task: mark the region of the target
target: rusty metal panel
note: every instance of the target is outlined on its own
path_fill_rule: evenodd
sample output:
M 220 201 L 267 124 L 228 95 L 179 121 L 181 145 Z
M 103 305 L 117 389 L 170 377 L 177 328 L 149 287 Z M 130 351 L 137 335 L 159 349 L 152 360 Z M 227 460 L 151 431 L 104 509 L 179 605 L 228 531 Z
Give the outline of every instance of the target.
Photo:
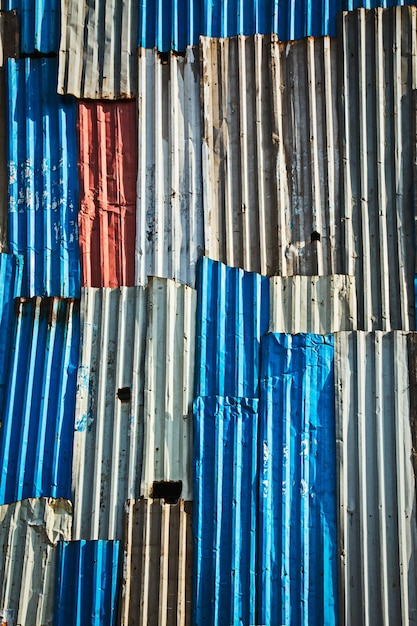
M 410 387 L 415 388 L 415 367 L 408 369 L 408 357 L 412 355 L 407 345 L 407 333 L 399 332 L 352 333 L 335 333 L 336 436 L 339 473 L 338 540 L 340 591 L 340 624 L 406 624 L 415 622 L 417 617 L 417 565 L 416 560 L 417 536 L 415 477 L 413 463 L 414 453 L 410 419 L 416 420 L 410 413 Z
M 202 75 L 201 80 L 202 116 L 204 232 L 206 256 L 234 266 L 268 275 L 322 275 L 343 273 L 340 222 L 339 142 L 338 138 L 336 41 L 329 38 L 308 39 L 292 43 L 278 43 L 275 36 L 259 36 L 224 39 L 201 38 Z
M 122 2 L 115 0 L 94 0 L 88 4 L 82 0 L 62 0 L 61 37 L 59 52 L 58 94 L 73 94 L 78 98 L 101 99 L 136 98 L 137 66 L 136 52 L 137 44 L 137 18 L 138 2 L 134 0 L 126 0 Z
M 123 577 L 121 593 L 121 625 L 144 624 L 148 626 L 158 626 L 162 624 L 169 626 L 189 626 L 191 621 L 192 565 L 193 546 L 192 525 L 192 503 L 181 500 L 175 505 L 166 504 L 159 500 L 128 500 L 126 505 Z
M 76 104 L 74 99 L 59 97 L 56 93 L 57 62 L 54 58 L 27 58 L 16 61 L 8 59 L 8 121 L 9 217 L 9 252 L 24 255 L 23 285 L 21 294 L 28 297 L 39 296 L 79 297 L 80 284 L 79 271 L 79 252 L 77 223 L 78 209 L 78 185 L 76 119 Z
M 15 308 L 16 317 L 13 330 L 12 354 L 7 383 L 5 409 L 1 416 L 0 466 L 0 503 L 4 504 L 30 497 L 70 497 L 71 471 L 76 384 L 79 343 L 79 301 L 54 298 L 17 298 Z
M 137 196 L 136 278 L 136 284 L 146 284 L 149 275 L 174 279 L 194 287 L 196 260 L 204 252 L 201 161 L 200 74 L 198 48 L 188 47 L 183 57 L 172 53 L 161 56 L 154 50 L 139 49 L 138 96 L 138 147 L 139 155 Z
M 73 530 L 73 539 L 122 539 L 123 525 L 123 509 L 126 499 L 138 497 L 142 457 L 143 433 L 143 399 L 147 298 L 145 289 L 141 287 L 122 287 L 118 289 L 102 289 L 88 288 L 82 289 L 81 308 L 81 348 L 78 372 L 72 479 L 72 497 L 75 504 Z
M 339 23 L 340 90 L 341 114 L 340 126 L 341 138 L 341 175 L 343 183 L 342 213 L 343 231 L 343 247 L 345 251 L 344 272 L 355 275 L 358 294 L 358 327 L 365 330 L 415 329 L 414 292 L 414 215 L 413 172 L 415 157 L 416 136 L 413 91 L 416 87 L 417 53 L 416 47 L 417 11 L 416 7 L 406 6 L 382 10 L 366 11 L 362 9 L 341 15 Z
M 140 495 L 146 497 L 158 497 L 156 489 L 169 489 L 169 483 L 177 483 L 179 491 L 176 498 L 192 500 L 192 407 L 194 384 L 195 320 L 197 294 L 192 288 L 169 280 L 152 277 L 148 290 L 148 322 L 146 342 L 145 386 L 144 397 L 144 439 L 143 462 Z
M 78 104 L 79 167 L 80 171 L 80 212 L 78 217 L 82 280 L 82 286 L 103 287 L 134 286 L 135 259 L 136 203 L 137 151 L 136 120 L 136 102 L 103 102 L 85 101 Z
M 351 276 L 341 275 L 332 276 L 315 276 L 271 277 L 270 282 L 270 331 L 278 333 L 307 333 L 326 334 L 346 330 L 357 330 L 357 312 L 355 278 Z
M 58 541 L 69 540 L 71 536 L 72 506 L 68 500 L 47 498 L 34 499 L 34 498 L 7 505 L 0 506 L 0 606 L 8 612 L 11 620 L 6 623 L 29 626 L 49 625 L 53 623 L 57 545 Z

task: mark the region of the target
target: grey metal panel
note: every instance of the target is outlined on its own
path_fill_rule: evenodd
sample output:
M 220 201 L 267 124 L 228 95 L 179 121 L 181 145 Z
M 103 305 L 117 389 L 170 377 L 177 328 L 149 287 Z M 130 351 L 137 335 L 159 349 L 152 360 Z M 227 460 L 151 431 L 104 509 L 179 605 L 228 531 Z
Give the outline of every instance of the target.
M 14 623 L 28 626 L 51 625 L 53 620 L 56 561 L 56 546 L 58 541 L 71 539 L 72 505 L 68 500 L 45 498 L 36 499 L 32 498 L 7 505 L 0 506 L 0 607 L 14 612 Z
M 407 334 L 402 332 L 336 333 L 335 339 L 336 433 L 339 473 L 339 546 L 340 624 L 408 624 L 417 621 L 417 570 L 415 557 L 417 548 L 416 497 L 413 464 L 413 448 L 410 423 L 409 375 L 407 365 Z
M 88 3 L 81 0 L 62 0 L 61 25 L 61 37 L 59 55 L 58 94 L 72 94 L 80 98 L 99 98 L 104 99 L 135 98 L 136 92 L 137 62 L 136 58 L 137 32 L 137 12 L 138 4 L 136 0 L 94 0 Z
M 194 386 L 195 318 L 197 294 L 193 289 L 170 280 L 152 278 L 149 285 L 148 308 L 148 325 L 146 343 L 145 385 L 144 400 L 144 443 L 141 488 L 140 496 L 152 497 L 154 481 L 182 481 L 181 499 L 192 500 L 192 406 Z
M 200 82 L 199 54 L 198 48 L 188 47 L 183 57 L 170 53 L 167 58 L 161 56 L 154 50 L 139 49 L 138 94 L 138 163 L 137 203 L 136 270 L 136 284 L 146 284 L 148 275 L 174 279 L 194 287 L 196 259 L 204 252 L 201 159 Z
M 181 500 L 175 505 L 165 504 L 158 500 L 154 501 L 141 499 L 128 501 L 126 505 L 124 563 L 124 575 L 121 592 L 121 625 L 144 624 L 148 626 L 158 626 L 162 624 L 169 626 L 185 626 L 191 623 L 192 554 L 193 550 L 192 521 L 192 503 Z
M 417 11 L 415 7 L 406 6 L 371 11 L 359 10 L 342 14 L 339 23 L 340 90 L 342 151 L 341 155 L 343 187 L 343 246 L 345 251 L 344 272 L 355 275 L 358 293 L 358 327 L 367 330 L 415 329 L 414 296 L 414 219 L 413 174 L 416 139 L 413 91 L 416 86 L 416 39 Z
M 82 335 L 78 377 L 72 482 L 72 491 L 74 503 L 74 520 L 73 539 L 122 539 L 124 501 L 128 498 L 137 496 L 136 487 L 140 477 L 142 456 L 143 394 L 146 321 L 146 291 L 140 287 L 122 287 L 117 289 L 105 289 L 87 288 L 82 290 L 81 310 L 82 320 Z
M 355 278 L 351 276 L 341 275 L 319 277 L 315 276 L 271 277 L 270 282 L 270 331 L 278 333 L 309 333 L 326 334 L 344 330 L 355 330 L 357 326 L 357 314 Z
M 205 216 L 205 255 L 235 266 L 269 275 L 315 274 L 320 275 L 342 273 L 340 233 L 336 228 L 340 224 L 336 41 L 328 38 L 307 39 L 293 43 L 278 43 L 275 36 L 258 36 L 217 39 L 201 38 L 202 74 L 201 79 L 203 127 L 203 197 Z

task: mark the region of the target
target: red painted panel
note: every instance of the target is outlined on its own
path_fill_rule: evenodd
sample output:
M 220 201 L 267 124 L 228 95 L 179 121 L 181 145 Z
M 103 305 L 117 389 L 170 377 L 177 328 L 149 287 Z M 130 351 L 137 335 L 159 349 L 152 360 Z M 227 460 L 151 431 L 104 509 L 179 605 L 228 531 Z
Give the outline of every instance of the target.
M 133 286 L 135 275 L 134 263 L 136 222 L 137 133 L 136 128 L 136 101 L 121 102 L 81 101 L 78 106 L 80 192 L 81 205 L 78 222 L 81 257 L 82 286 L 102 287 Z

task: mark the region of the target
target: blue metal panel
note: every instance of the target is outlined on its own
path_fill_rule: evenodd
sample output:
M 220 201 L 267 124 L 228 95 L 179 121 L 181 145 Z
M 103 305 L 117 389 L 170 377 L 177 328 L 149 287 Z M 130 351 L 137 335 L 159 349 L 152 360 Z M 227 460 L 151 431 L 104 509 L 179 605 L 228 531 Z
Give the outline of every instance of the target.
M 333 336 L 268 334 L 264 337 L 262 345 L 262 382 L 260 412 L 260 496 L 258 608 L 257 624 L 336 624 L 337 618 L 336 476 L 335 443 L 334 357 Z
M 58 51 L 60 32 L 60 0 L 7 0 L 6 5 L 6 10 L 17 9 L 19 17 L 20 29 L 20 49 L 22 54 L 31 54 L 36 51 L 45 54 Z
M 195 428 L 195 477 L 193 522 L 195 542 L 194 565 L 193 624 L 259 624 L 255 619 L 255 581 L 256 517 L 258 494 L 258 465 L 257 461 L 258 399 L 208 398 L 199 397 L 194 402 Z
M 187 45 L 198 45 L 200 35 L 215 37 L 231 37 L 239 34 L 246 35 L 276 33 L 281 41 L 285 41 L 311 36 L 336 36 L 336 15 L 338 11 L 359 8 L 393 7 L 408 4 L 415 5 L 417 1 L 405 2 L 401 0 L 228 0 L 141 0 L 139 8 L 139 34 L 138 45 L 147 48 L 157 47 L 160 51 L 184 50 Z
M 79 302 L 68 300 L 35 298 L 30 300 L 16 299 L 16 317 L 13 336 L 12 355 L 7 385 L 5 408 L 1 418 L 0 469 L 0 505 L 31 497 L 45 496 L 70 498 L 71 469 L 75 412 L 76 380 L 80 331 Z
M 77 541 L 73 542 L 59 542 L 58 547 L 57 577 L 54 626 L 110 626 L 115 623 L 119 578 L 119 541 Z
M 11 359 L 13 331 L 15 315 L 14 314 L 14 298 L 20 294 L 22 279 L 23 261 L 22 257 L 4 254 L 0 254 L 0 414 L 2 414 L 4 403 L 9 366 Z
M 9 95 L 8 124 L 9 212 L 9 250 L 15 254 L 22 254 L 25 258 L 22 294 L 27 297 L 41 296 L 80 297 L 79 249 L 78 240 L 78 184 L 76 118 L 76 108 L 75 99 L 56 95 L 57 61 L 52 58 L 27 59 L 18 60 L 8 59 L 8 91 Z
M 269 329 L 269 278 L 227 266 L 204 257 L 198 261 L 197 274 L 197 315 L 196 334 L 197 338 L 196 355 L 196 396 L 208 396 L 257 397 L 259 393 L 259 384 L 260 344 L 262 335 Z

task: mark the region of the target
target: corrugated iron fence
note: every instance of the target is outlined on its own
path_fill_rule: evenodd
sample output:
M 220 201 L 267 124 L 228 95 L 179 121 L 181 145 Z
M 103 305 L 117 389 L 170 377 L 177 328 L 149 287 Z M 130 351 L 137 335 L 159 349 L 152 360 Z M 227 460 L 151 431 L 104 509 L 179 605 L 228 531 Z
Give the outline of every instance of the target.
M 0 262 L 0 620 L 8 626 L 55 624 L 161 625 L 406 624 L 417 621 L 416 431 L 417 381 L 415 198 L 416 163 L 417 7 L 404 1 L 148 0 L 141 1 L 9 0 L 0 7 Z

